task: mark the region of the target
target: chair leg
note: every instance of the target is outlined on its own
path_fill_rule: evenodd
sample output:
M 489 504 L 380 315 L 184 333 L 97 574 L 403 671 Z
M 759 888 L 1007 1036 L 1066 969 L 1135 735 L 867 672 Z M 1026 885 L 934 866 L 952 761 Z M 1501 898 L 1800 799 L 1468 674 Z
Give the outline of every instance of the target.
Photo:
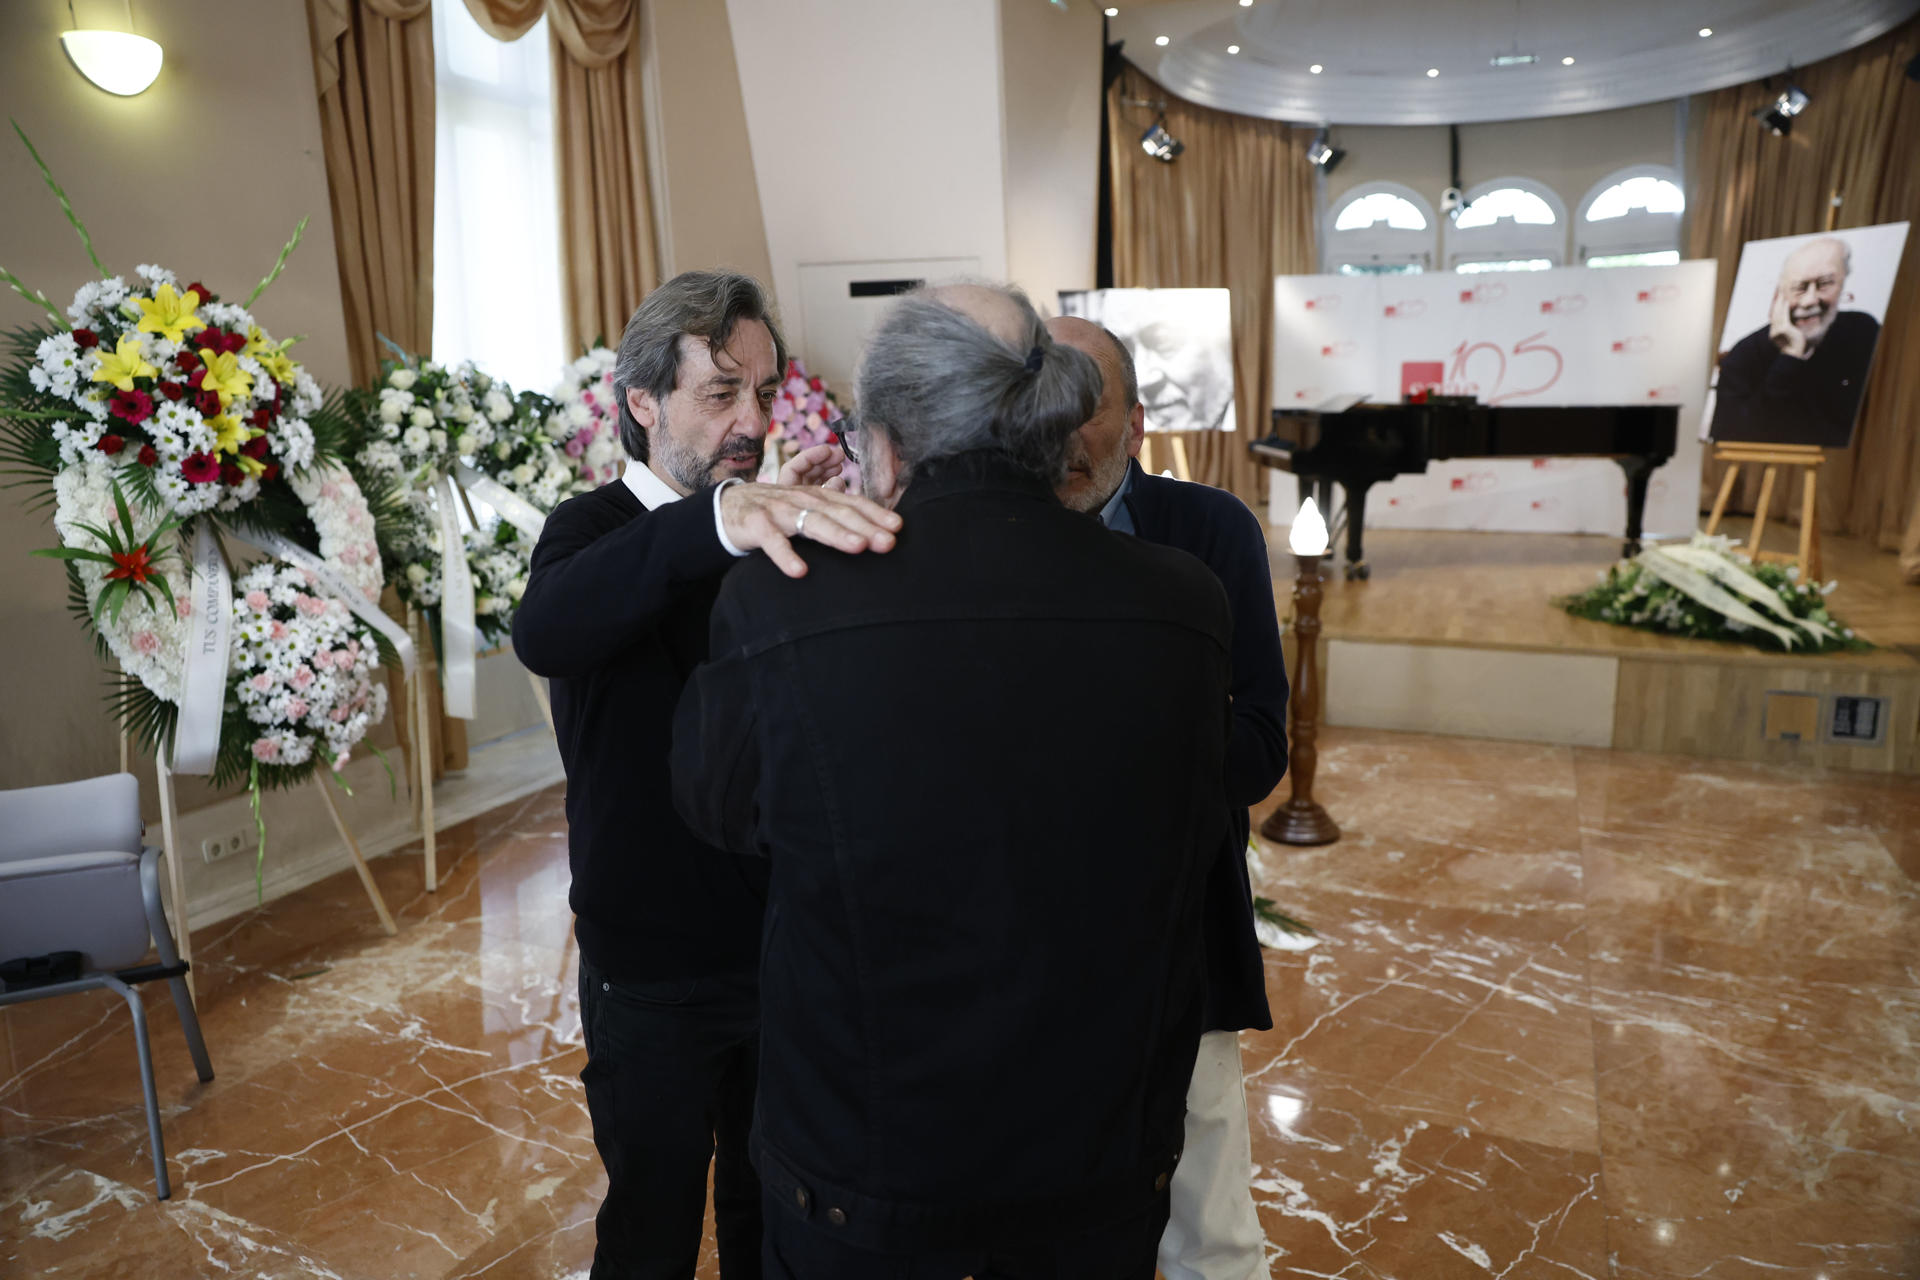
M 153 1073 L 147 1025 L 143 1006 L 137 991 L 118 980 L 109 979 L 108 984 L 120 993 L 127 1001 L 133 1021 L 154 1167 L 159 1200 L 169 1200 L 171 1193 L 166 1167 L 157 1096 Z
M 169 985 L 190 1053 L 193 1059 L 199 1080 L 204 1083 L 214 1080 L 214 1073 L 204 1041 L 191 995 L 183 977 L 169 979 Z

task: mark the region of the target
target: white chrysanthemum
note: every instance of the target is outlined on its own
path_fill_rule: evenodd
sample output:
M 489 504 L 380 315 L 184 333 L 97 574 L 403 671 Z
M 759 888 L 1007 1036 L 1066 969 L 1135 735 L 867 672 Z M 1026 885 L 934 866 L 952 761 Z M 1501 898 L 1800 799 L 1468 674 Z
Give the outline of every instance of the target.
M 137 274 L 147 281 L 151 287 L 156 288 L 162 284 L 178 284 L 177 278 L 173 272 L 161 266 L 150 264 L 143 264 L 136 267 Z

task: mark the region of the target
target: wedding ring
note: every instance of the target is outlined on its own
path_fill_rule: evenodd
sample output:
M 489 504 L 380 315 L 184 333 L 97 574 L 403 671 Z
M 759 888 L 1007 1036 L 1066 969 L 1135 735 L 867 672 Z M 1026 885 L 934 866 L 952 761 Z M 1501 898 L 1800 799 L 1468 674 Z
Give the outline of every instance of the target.
M 804 535 L 804 527 L 806 519 L 811 513 L 810 509 L 803 509 L 799 514 L 796 520 L 795 537 L 799 537 Z

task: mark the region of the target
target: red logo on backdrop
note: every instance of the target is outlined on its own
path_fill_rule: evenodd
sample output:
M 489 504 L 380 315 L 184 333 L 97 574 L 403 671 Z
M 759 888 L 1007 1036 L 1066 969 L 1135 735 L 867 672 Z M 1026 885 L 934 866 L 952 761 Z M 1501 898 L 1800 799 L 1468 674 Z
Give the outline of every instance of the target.
M 1402 499 L 1398 497 L 1389 498 L 1387 505 L 1391 507 L 1401 505 Z
M 1543 300 L 1540 305 L 1541 313 L 1566 314 L 1576 313 L 1584 310 L 1587 304 L 1587 300 L 1584 295 L 1564 295 L 1551 299 Z
M 1561 504 L 1557 497 L 1546 498 L 1533 500 L 1530 504 L 1531 509 L 1535 511 L 1548 511 L 1557 509 Z
M 1673 301 L 1677 296 L 1679 291 L 1677 286 L 1671 285 L 1658 285 L 1645 289 L 1638 290 L 1636 296 L 1638 302 L 1647 303 L 1663 303 Z
M 1454 492 L 1465 492 L 1469 493 L 1484 492 L 1497 486 L 1496 476 L 1490 472 L 1477 472 L 1466 475 L 1453 477 L 1450 482 L 1450 490 Z
M 1680 394 L 1679 387 L 1672 385 L 1666 385 L 1649 389 L 1648 394 L 1648 399 L 1667 401 L 1678 399 Z
M 1295 390 L 1293 398 L 1297 401 L 1316 400 L 1320 398 L 1320 388 L 1302 388 Z
M 1357 349 L 1357 344 L 1349 340 L 1343 340 L 1334 343 L 1323 345 L 1320 350 L 1320 354 L 1324 357 L 1333 358 L 1344 358 L 1353 355 Z
M 1652 349 L 1652 341 L 1650 336 L 1642 335 L 1613 341 L 1611 345 L 1611 351 L 1615 353 L 1628 354 L 1644 354 Z
M 1576 465 L 1572 459 L 1556 458 L 1535 458 L 1531 460 L 1531 467 L 1536 471 L 1563 470 L 1572 465 Z
M 1339 295 L 1323 295 L 1305 299 L 1304 306 L 1305 310 L 1314 310 L 1329 311 L 1338 309 L 1340 301 Z
M 1384 316 L 1388 318 L 1411 318 L 1423 315 L 1428 307 L 1424 299 L 1409 299 L 1385 305 Z
M 1422 392 L 1442 388 L 1444 381 L 1444 363 L 1440 361 L 1425 362 L 1403 362 L 1401 372 L 1401 394 L 1404 399 Z
M 1497 281 L 1488 281 L 1460 291 L 1459 299 L 1461 303 L 1485 303 L 1497 301 L 1505 297 L 1509 289 L 1505 283 Z

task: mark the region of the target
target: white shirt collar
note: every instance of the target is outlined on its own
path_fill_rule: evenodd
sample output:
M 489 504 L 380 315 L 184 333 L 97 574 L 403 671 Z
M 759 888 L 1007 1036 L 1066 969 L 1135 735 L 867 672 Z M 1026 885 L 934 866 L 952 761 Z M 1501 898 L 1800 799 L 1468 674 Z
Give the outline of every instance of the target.
M 644 463 L 629 459 L 623 473 L 622 481 L 649 512 L 678 500 L 680 496 Z

